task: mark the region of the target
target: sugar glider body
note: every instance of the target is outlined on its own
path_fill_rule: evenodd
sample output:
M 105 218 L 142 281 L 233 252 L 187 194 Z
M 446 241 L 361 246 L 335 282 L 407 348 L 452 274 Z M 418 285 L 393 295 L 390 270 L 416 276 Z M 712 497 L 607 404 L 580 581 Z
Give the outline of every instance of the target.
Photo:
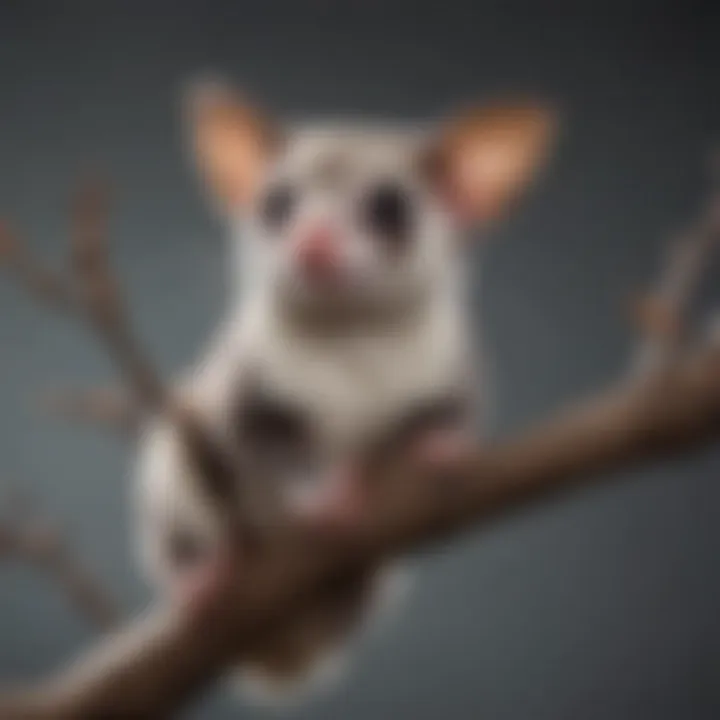
M 243 425 L 257 423 L 283 426 L 275 436 L 263 428 L 258 440 L 290 506 L 317 490 L 342 459 L 397 426 L 397 422 L 422 406 L 432 408 L 447 400 L 460 406 L 467 399 L 466 376 L 459 370 L 467 359 L 463 347 L 464 335 L 455 335 L 441 318 L 425 318 L 417 329 L 375 337 L 364 335 L 340 351 L 328 354 L 327 339 L 313 334 L 291 337 L 269 316 L 260 321 L 241 313 L 239 322 L 233 318 L 186 385 L 186 394 L 205 419 L 230 440 L 244 441 Z M 274 701 L 318 688 L 341 664 L 353 642 L 373 618 L 380 618 L 394 607 L 407 586 L 409 574 L 403 567 L 383 568 L 313 616 L 306 616 L 295 632 L 239 672 L 246 688 L 259 698 Z M 219 526 L 183 456 L 183 449 L 171 427 L 160 422 L 148 426 L 140 452 L 140 552 L 148 576 L 161 592 L 172 593 L 181 557 L 219 540 Z M 235 398 L 234 406 L 228 406 L 228 398 Z
M 183 383 L 181 392 L 215 431 L 263 464 L 263 478 L 277 485 L 279 501 L 291 509 L 323 496 L 335 470 L 393 436 L 412 440 L 436 429 L 467 429 L 472 421 L 472 370 L 476 365 L 466 304 L 463 259 L 455 239 L 462 214 L 485 220 L 506 201 L 536 163 L 547 132 L 547 118 L 535 108 L 520 107 L 504 113 L 493 110 L 435 137 L 425 132 L 340 125 L 295 129 L 277 145 L 266 125 L 228 90 L 215 86 L 195 97 L 192 116 L 197 157 L 210 185 L 233 220 L 233 273 L 243 281 L 205 357 Z M 139 546 L 143 567 L 160 592 L 172 595 L 182 574 L 220 539 L 220 526 L 192 473 L 174 429 L 161 419 L 148 423 L 141 443 L 138 466 Z M 339 667 L 344 651 L 400 587 L 400 569 L 374 568 L 298 619 L 294 625 L 248 660 L 239 673 L 272 700 L 287 696 L 287 691 L 313 689 Z

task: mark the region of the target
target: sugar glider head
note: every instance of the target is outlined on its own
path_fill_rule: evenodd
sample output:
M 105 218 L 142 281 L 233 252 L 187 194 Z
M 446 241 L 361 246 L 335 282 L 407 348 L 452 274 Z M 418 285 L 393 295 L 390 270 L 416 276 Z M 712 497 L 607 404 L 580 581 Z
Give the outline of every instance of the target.
M 205 83 L 195 87 L 188 95 L 187 116 L 193 153 L 211 197 L 236 229 L 245 279 L 287 306 L 319 310 L 390 310 L 443 287 L 461 259 L 461 236 L 474 226 L 483 226 L 501 216 L 535 175 L 547 154 L 554 127 L 553 114 L 537 104 L 522 102 L 474 108 L 428 128 L 339 122 L 287 127 L 270 120 L 233 89 L 224 84 Z

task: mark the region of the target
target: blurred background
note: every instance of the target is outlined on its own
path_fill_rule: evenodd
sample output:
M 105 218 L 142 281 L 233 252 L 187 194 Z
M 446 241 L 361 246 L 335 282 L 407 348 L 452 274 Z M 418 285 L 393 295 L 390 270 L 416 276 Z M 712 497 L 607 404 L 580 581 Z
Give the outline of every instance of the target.
M 427 119 L 466 101 L 515 92 L 531 92 L 559 105 L 566 127 L 557 155 L 543 182 L 477 254 L 477 313 L 492 360 L 492 419 L 498 435 L 522 427 L 581 394 L 598 389 L 624 371 L 637 339 L 627 319 L 627 298 L 654 278 L 665 241 L 696 210 L 708 185 L 708 155 L 720 138 L 720 4 L 711 2 L 528 2 L 479 0 L 432 2 L 226 0 L 121 2 L 6 0 L 0 4 L 0 209 L 26 231 L 35 250 L 62 265 L 67 241 L 67 201 L 83 168 L 102 167 L 116 187 L 113 252 L 141 336 L 162 368 L 175 372 L 196 358 L 223 306 L 226 289 L 223 227 L 205 206 L 183 148 L 177 109 L 182 83 L 199 72 L 218 71 L 238 81 L 279 115 Z M 720 718 L 720 579 L 716 560 L 720 545 L 720 457 L 708 451 L 516 516 L 423 558 L 420 583 L 400 619 L 362 655 L 351 676 L 332 696 L 292 712 L 289 717 L 306 719 L 475 718 L 511 720 Z M 29 487 L 50 513 L 65 523 L 79 552 L 130 612 L 150 599 L 130 557 L 128 493 L 133 449 L 98 431 L 52 421 L 32 406 L 43 391 L 68 385 L 102 383 L 113 377 L 105 356 L 83 328 L 33 305 L 10 281 L 1 280 L 0 299 L 0 478 Z M 49 670 L 92 641 L 93 632 L 50 581 L 27 568 L 10 563 L 0 566 L 0 678 L 28 678 Z M 218 691 L 192 707 L 187 717 L 214 720 L 267 715 Z

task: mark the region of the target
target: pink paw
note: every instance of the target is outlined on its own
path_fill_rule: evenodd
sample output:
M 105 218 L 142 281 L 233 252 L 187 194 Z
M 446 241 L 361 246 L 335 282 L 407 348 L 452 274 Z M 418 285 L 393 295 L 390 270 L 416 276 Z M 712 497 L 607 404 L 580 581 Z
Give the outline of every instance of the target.
M 190 613 L 198 612 L 214 599 L 221 590 L 237 574 L 237 558 L 233 559 L 228 551 L 219 550 L 202 562 L 177 574 L 174 580 L 171 592 L 173 597 L 179 606 Z
M 350 463 L 335 470 L 320 486 L 293 498 L 292 508 L 302 519 L 324 527 L 346 527 L 354 525 L 362 516 L 367 499 L 362 474 L 358 466 Z
M 451 428 L 453 429 L 441 429 L 429 431 L 413 442 L 410 448 L 410 458 L 412 462 L 423 468 L 434 470 L 451 469 L 466 456 L 472 445 L 471 435 L 464 429 Z

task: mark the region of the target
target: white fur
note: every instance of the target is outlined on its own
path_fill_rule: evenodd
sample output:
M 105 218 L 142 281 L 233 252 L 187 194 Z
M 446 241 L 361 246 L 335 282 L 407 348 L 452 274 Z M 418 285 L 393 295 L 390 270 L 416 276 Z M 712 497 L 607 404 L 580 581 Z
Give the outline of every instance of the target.
M 425 397 L 431 399 L 440 391 L 455 387 L 466 356 L 466 333 L 461 312 L 450 294 L 442 294 L 418 321 L 396 332 L 337 339 L 288 332 L 262 302 L 248 302 L 222 328 L 205 359 L 183 385 L 184 394 L 218 432 L 223 433 L 227 401 L 243 371 L 254 359 L 262 360 L 264 375 L 274 388 L 303 407 L 311 407 L 320 421 L 317 428 L 322 444 L 327 448 L 329 465 L 356 449 L 399 409 Z M 140 542 L 144 568 L 151 569 L 149 578 L 156 582 L 167 574 L 159 558 L 162 537 L 172 522 L 187 524 L 212 541 L 216 530 L 211 511 L 203 501 L 184 456 L 184 449 L 172 426 L 160 419 L 148 423 L 140 443 L 136 485 L 140 507 Z
M 259 229 L 246 222 L 236 273 L 244 280 L 208 352 L 181 388 L 216 433 L 226 431 L 226 417 L 235 387 L 248 367 L 258 362 L 264 378 L 280 395 L 311 411 L 320 443 L 329 467 L 363 445 L 386 422 L 413 404 L 457 387 L 469 355 L 463 279 L 448 221 L 429 200 L 424 200 L 415 256 L 403 271 L 385 271 L 379 258 L 373 258 L 380 291 L 386 293 L 420 283 L 428 288 L 427 300 L 417 313 L 409 313 L 407 321 L 354 334 L 324 335 L 286 323 L 276 312 L 272 294 L 275 289 L 269 278 L 287 260 L 276 252 L 273 258 L 255 236 Z M 140 445 L 137 472 L 138 534 L 140 559 L 150 581 L 165 593 L 172 587 L 172 574 L 165 554 L 167 534 L 175 522 L 191 528 L 212 544 L 218 537 L 218 526 L 199 492 L 174 429 L 161 419 L 147 424 Z M 329 138 L 326 131 L 307 132 L 284 159 L 285 164 L 300 170 L 328 143 L 339 142 L 357 148 L 361 174 L 382 165 L 405 174 L 408 147 L 391 134 L 369 144 L 367 134 L 345 130 Z M 253 696 L 278 701 L 306 696 L 307 692 L 324 687 L 338 672 L 357 637 L 343 637 L 329 653 L 321 653 L 302 678 L 302 693 L 295 687 L 279 688 L 275 682 L 247 668 L 239 672 L 244 685 L 253 688 Z M 396 602 L 389 602 L 388 588 L 397 587 L 401 577 L 392 567 L 388 582 L 377 580 L 375 599 L 368 609 L 368 617 L 379 617 Z M 412 133 L 405 138 L 418 142 Z

